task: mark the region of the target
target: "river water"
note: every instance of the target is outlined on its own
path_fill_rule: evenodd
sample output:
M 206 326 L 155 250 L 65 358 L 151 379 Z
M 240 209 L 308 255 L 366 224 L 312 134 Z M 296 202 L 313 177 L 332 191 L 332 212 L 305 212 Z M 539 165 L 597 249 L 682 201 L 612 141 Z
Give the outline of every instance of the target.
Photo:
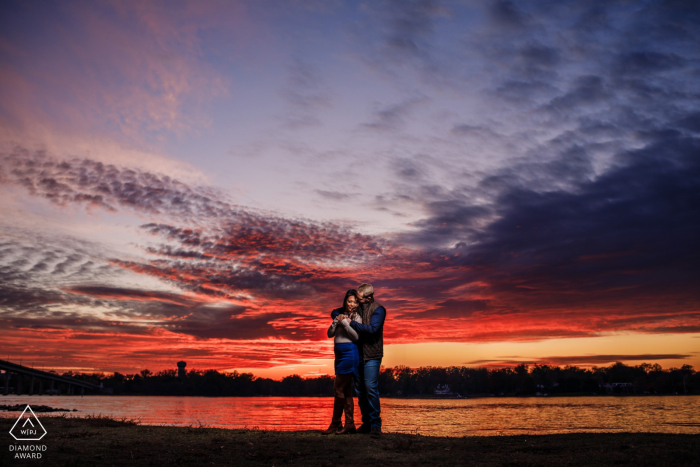
M 474 436 L 595 432 L 627 432 L 700 433 L 700 396 L 655 396 L 629 397 L 599 396 L 591 397 L 440 399 L 382 399 L 383 431 L 410 433 L 435 436 Z M 0 396 L 0 405 L 28 404 L 79 410 L 70 415 L 102 414 L 117 418 L 137 419 L 147 425 L 204 426 L 226 428 L 255 428 L 267 430 L 311 430 L 324 429 L 329 425 L 332 409 L 333 398 L 279 397 L 225 397 L 93 396 L 10 396 Z M 0 417 L 13 418 L 19 416 L 18 412 L 0 412 Z M 36 414 L 41 418 L 56 414 Z M 359 420 L 359 410 L 356 406 L 356 415 Z

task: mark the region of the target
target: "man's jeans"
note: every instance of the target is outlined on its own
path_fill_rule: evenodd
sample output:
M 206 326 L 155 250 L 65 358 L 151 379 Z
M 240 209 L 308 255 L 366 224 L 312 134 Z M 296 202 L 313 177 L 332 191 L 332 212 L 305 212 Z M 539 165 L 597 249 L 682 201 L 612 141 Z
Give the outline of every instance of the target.
M 362 416 L 362 423 L 374 427 L 381 427 L 380 404 L 378 386 L 378 379 L 381 363 L 381 359 L 376 359 L 364 361 L 361 357 L 359 367 L 359 381 L 355 386 L 358 393 L 358 401 Z

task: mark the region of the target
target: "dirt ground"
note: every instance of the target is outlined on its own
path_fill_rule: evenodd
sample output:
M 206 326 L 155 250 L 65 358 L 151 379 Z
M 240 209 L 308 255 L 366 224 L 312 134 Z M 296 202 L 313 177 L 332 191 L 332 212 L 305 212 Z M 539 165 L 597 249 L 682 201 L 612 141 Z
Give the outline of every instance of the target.
M 128 420 L 119 421 L 105 418 L 44 417 L 40 419 L 48 433 L 40 442 L 17 442 L 8 434 L 14 419 L 1 419 L 0 428 L 6 441 L 0 452 L 0 466 L 28 465 L 75 466 L 208 466 L 215 465 L 256 466 L 407 466 L 422 465 L 441 466 L 460 465 L 499 466 L 606 465 L 665 466 L 700 465 L 700 435 L 644 434 L 635 433 L 445 438 L 385 433 L 378 441 L 366 435 L 323 436 L 316 432 L 287 432 L 219 429 L 196 427 L 169 427 L 143 426 Z M 17 460 L 10 446 L 25 444 L 46 445 L 41 459 Z

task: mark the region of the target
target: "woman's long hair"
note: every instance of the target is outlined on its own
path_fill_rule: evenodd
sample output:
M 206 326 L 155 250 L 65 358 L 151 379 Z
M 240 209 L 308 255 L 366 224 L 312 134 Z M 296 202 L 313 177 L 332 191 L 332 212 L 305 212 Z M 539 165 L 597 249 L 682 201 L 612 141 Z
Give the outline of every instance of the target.
M 354 296 L 357 301 L 358 305 L 358 310 L 359 308 L 359 297 L 357 292 L 355 289 L 351 289 L 347 291 L 343 300 L 343 305 L 342 307 L 345 313 L 349 315 L 351 319 L 353 319 L 357 313 L 357 311 L 353 312 L 351 316 L 347 308 L 347 301 L 350 296 Z

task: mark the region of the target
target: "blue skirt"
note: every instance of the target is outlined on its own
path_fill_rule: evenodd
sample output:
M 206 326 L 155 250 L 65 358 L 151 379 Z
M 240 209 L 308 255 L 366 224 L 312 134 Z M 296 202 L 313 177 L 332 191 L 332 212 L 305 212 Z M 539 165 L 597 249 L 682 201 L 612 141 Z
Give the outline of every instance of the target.
M 359 377 L 358 369 L 359 365 L 359 353 L 357 345 L 354 343 L 336 343 L 334 347 L 335 359 L 335 375 L 344 374 L 354 374 L 356 378 Z

